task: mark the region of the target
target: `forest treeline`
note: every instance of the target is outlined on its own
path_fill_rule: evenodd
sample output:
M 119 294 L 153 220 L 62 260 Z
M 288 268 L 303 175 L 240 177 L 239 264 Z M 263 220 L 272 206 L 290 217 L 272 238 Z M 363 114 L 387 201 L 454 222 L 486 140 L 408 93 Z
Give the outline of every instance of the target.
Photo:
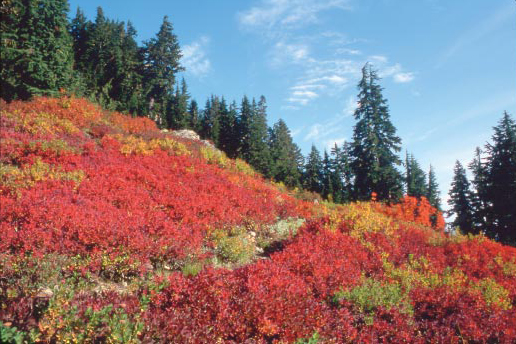
M 441 209 L 438 187 L 433 167 L 425 173 L 413 155 L 407 152 L 404 163 L 400 158 L 401 142 L 391 121 L 387 101 L 383 96 L 377 73 L 370 64 L 364 66 L 358 88 L 358 107 L 354 113 L 355 123 L 352 140 L 322 153 L 314 146 L 305 158 L 294 141 L 287 124 L 281 119 L 270 128 L 267 123 L 267 104 L 264 95 L 257 99 L 245 96 L 239 102 L 226 100 L 222 95 L 211 95 L 202 109 L 190 95 L 186 81 L 178 77 L 184 69 L 181 63 L 181 49 L 169 18 L 165 16 L 156 36 L 140 44 L 136 40 L 137 32 L 132 24 L 106 18 L 100 6 L 92 22 L 79 8 L 72 20 L 68 19 L 69 6 L 67 0 L 7 0 L 1 5 L 1 95 L 4 100 L 27 99 L 35 95 L 58 96 L 62 91 L 92 100 L 107 109 L 150 117 L 163 129 L 191 129 L 212 142 L 230 157 L 244 159 L 265 176 L 293 188 L 300 187 L 319 194 L 324 198 L 338 203 L 371 199 L 372 193 L 380 201 L 396 202 L 405 194 L 427 198 L 433 207 Z M 516 184 L 514 122 L 506 113 L 504 131 L 504 148 L 497 149 L 498 138 L 486 148 L 486 156 L 483 163 L 478 152 L 478 162 L 472 168 L 475 175 L 474 190 L 469 190 L 468 182 L 459 182 L 461 170 L 456 167 L 456 176 L 450 195 L 451 215 L 456 215 L 453 223 L 466 232 L 483 233 L 504 242 L 515 242 Z

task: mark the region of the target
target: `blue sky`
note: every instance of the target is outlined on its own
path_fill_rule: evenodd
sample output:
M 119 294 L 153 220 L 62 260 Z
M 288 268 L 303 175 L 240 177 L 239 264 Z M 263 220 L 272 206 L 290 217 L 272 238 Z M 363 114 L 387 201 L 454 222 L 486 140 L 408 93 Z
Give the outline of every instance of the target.
M 446 200 L 456 158 L 466 165 L 472 159 L 475 147 L 485 145 L 504 110 L 516 116 L 516 3 L 512 0 L 471 0 L 467 1 L 431 0 L 265 0 L 186 1 L 154 0 L 141 1 L 119 0 L 102 1 L 88 0 L 72 0 L 70 16 L 74 16 L 78 5 L 85 12 L 88 18 L 94 20 L 97 6 L 101 6 L 108 18 L 132 22 L 138 31 L 138 40 L 143 41 L 153 37 L 158 31 L 164 15 L 169 16 L 183 51 L 184 75 L 192 95 L 202 105 L 210 94 L 223 95 L 229 100 L 240 100 L 244 94 L 256 98 L 263 94 L 267 99 L 270 126 L 282 117 L 291 130 L 295 141 L 306 155 L 313 142 L 321 151 L 351 138 L 354 122 L 353 115 L 361 67 L 368 61 L 379 70 L 393 123 L 402 139 L 403 149 L 413 153 L 425 171 L 431 163 L 435 167 L 442 197 Z

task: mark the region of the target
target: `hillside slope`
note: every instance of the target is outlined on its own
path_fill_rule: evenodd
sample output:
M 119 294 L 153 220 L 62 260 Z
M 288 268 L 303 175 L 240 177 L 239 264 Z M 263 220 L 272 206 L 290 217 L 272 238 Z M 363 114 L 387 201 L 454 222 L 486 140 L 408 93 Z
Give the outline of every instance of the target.
M 26 103 L 1 104 L 0 193 L 0 342 L 294 342 L 298 341 L 343 342 L 459 342 L 463 341 L 508 343 L 516 341 L 516 248 L 503 246 L 482 237 L 450 236 L 443 232 L 444 223 L 439 213 L 432 228 L 431 217 L 437 213 L 425 202 L 407 197 L 395 207 L 372 202 L 345 205 L 317 204 L 299 200 L 281 186 L 264 180 L 242 161 L 227 159 L 224 154 L 198 141 L 181 139 L 159 131 L 151 120 L 104 112 L 84 99 L 64 98 L 38 98 Z

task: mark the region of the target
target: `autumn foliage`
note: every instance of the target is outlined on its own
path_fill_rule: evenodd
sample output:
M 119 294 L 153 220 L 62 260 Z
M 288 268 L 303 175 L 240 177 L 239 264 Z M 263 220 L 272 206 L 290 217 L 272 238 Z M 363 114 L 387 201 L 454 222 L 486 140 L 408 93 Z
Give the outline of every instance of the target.
M 242 161 L 228 159 L 224 154 L 199 142 L 181 139 L 159 131 L 151 120 L 104 112 L 83 99 L 65 98 L 38 98 L 29 102 L 1 103 L 0 194 L 0 338 L 5 341 L 66 342 L 290 342 L 316 340 L 323 342 L 491 342 L 510 343 L 516 341 L 516 249 L 495 243 L 481 236 L 460 236 L 445 234 L 443 216 L 429 205 L 428 200 L 406 197 L 393 206 L 373 201 L 345 205 L 315 204 L 299 200 L 258 176 Z

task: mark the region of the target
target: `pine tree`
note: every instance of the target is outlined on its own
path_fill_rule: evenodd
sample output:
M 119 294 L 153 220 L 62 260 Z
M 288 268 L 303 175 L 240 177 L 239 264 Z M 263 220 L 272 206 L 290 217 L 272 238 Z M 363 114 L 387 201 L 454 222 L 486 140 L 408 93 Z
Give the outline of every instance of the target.
M 188 118 L 189 128 L 197 133 L 199 133 L 201 130 L 199 114 L 199 110 L 197 101 L 194 99 L 192 99 L 189 104 L 188 109 Z
M 174 129 L 183 129 L 189 127 L 188 114 L 188 102 L 190 97 L 187 86 L 186 82 L 183 77 L 180 87 L 179 83 L 176 87 L 175 93 L 170 102 L 167 109 L 167 120 L 169 128 Z
M 457 227 L 464 233 L 475 233 L 473 226 L 473 211 L 471 205 L 471 196 L 470 185 L 466 175 L 466 171 L 458 160 L 456 161 L 453 180 L 451 185 L 452 187 L 449 193 L 450 198 L 449 198 L 448 203 L 451 208 L 448 212 L 448 216 L 455 215 L 455 219 L 452 223 L 453 227 Z
M 273 176 L 276 181 L 282 182 L 291 187 L 299 186 L 301 174 L 301 170 L 299 164 L 299 156 L 300 152 L 298 147 L 293 141 L 289 130 L 285 122 L 280 119 L 272 128 L 270 136 L 270 149 L 273 167 L 272 170 Z
M 409 154 L 407 151 L 406 156 L 405 164 L 406 168 L 406 179 L 407 195 L 419 198 L 426 195 L 426 177 L 424 171 L 421 169 L 419 164 L 412 154 Z
M 220 149 L 224 151 L 230 158 L 236 158 L 237 156 L 239 143 L 238 139 L 237 106 L 235 102 L 230 103 L 229 110 L 228 110 L 224 104 L 223 109 L 223 110 L 220 116 L 220 140 Z M 225 104 L 224 99 L 223 102 Z
M 248 161 L 249 157 L 250 146 L 249 145 L 250 129 L 254 108 L 245 94 L 241 103 L 240 113 L 238 121 L 238 127 L 239 153 L 239 157 L 244 160 Z
M 396 128 L 391 124 L 387 103 L 382 94 L 382 88 L 378 84 L 379 77 L 368 63 L 362 68 L 362 79 L 358 85 L 359 91 L 359 106 L 355 111 L 354 116 L 357 121 L 353 131 L 353 141 L 351 151 L 352 160 L 351 167 L 354 178 L 354 199 L 362 200 L 369 199 L 373 191 L 377 193 L 377 199 L 396 201 L 402 196 L 402 176 L 396 167 L 402 163 L 396 153 L 400 151 L 401 140 L 396 134 Z
M 486 175 L 486 201 L 489 205 L 486 216 L 488 224 L 488 229 L 487 234 L 491 237 L 508 244 L 516 245 L 516 132 L 516 125 L 514 121 L 506 111 L 500 122 L 494 129 L 494 134 L 492 137 L 492 144 L 487 144 L 486 149 L 488 155 L 486 161 L 487 168 Z
M 65 0 L 22 0 L 1 6 L 2 21 L 1 58 L 1 86 L 2 98 L 9 101 L 15 99 L 27 99 L 34 95 L 58 95 L 60 89 L 69 89 L 73 82 L 73 50 L 71 37 L 67 29 L 68 25 L 67 15 L 69 3 Z
M 165 109 L 168 95 L 172 94 L 174 87 L 176 74 L 184 69 L 180 64 L 181 53 L 179 44 L 176 36 L 173 32 L 173 26 L 166 15 L 156 37 L 144 43 L 143 51 L 144 69 L 144 81 L 150 114 L 160 125 L 166 125 L 165 120 Z
M 486 194 L 487 186 L 487 173 L 486 166 L 482 161 L 482 151 L 478 146 L 475 151 L 475 156 L 473 160 L 468 166 L 474 176 L 471 182 L 473 188 L 471 194 L 471 203 L 473 214 L 473 227 L 475 228 L 475 232 L 487 232 L 486 217 L 488 207 Z
M 272 163 L 268 144 L 269 140 L 268 134 L 267 117 L 266 108 L 267 110 L 266 100 L 264 96 L 262 95 L 252 114 L 249 125 L 248 152 L 247 162 L 266 177 L 271 177 L 272 175 L 271 167 Z
M 440 193 L 434 170 L 431 164 L 430 166 L 428 176 L 428 183 L 426 187 L 426 191 L 425 196 L 431 205 L 435 208 L 440 211 L 441 209 L 441 201 L 439 195 Z
M 334 184 L 334 170 L 332 162 L 326 150 L 325 150 L 323 154 L 322 167 L 322 194 L 324 198 L 334 202 L 335 196 L 335 192 L 333 182 Z
M 312 145 L 311 151 L 307 157 L 303 177 L 303 184 L 306 189 L 310 191 L 315 192 L 321 194 L 323 187 L 323 169 L 322 162 L 320 154 L 315 145 Z

